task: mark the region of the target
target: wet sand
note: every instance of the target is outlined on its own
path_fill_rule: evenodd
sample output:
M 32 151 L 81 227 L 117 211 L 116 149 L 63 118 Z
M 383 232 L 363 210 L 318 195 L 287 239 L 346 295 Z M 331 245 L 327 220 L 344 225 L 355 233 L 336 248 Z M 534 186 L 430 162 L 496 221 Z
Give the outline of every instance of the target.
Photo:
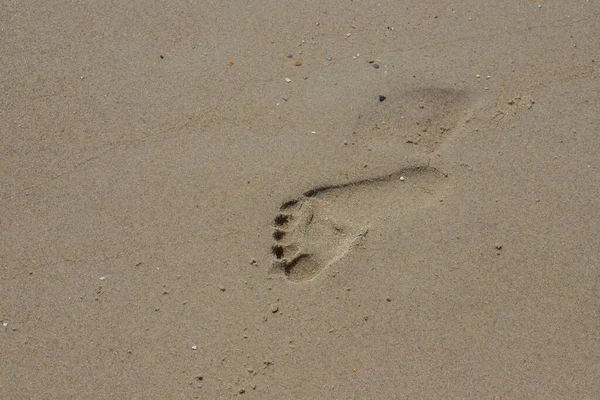
M 71 4 L 63 1 L 6 4 L 0 14 L 2 63 L 0 190 L 0 322 L 0 399 L 420 399 L 565 399 L 600 398 L 600 204 L 600 118 L 600 4 L 585 2 L 510 1 L 499 5 L 468 0 L 452 6 L 434 2 L 189 3 Z

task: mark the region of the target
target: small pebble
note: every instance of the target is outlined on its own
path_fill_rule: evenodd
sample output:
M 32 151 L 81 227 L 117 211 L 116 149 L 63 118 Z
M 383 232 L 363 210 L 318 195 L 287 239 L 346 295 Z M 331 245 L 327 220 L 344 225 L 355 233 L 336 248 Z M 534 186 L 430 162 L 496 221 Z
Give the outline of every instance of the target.
M 399 181 L 404 181 L 405 179 L 404 175 L 403 177 L 402 175 L 399 179 L 401 180 Z
M 373 68 L 377 69 L 380 68 L 379 64 L 373 64 Z
M 300 66 L 303 64 L 299 61 L 295 61 L 294 64 L 296 66 Z
M 194 344 L 191 348 L 193 349 L 191 350 L 196 350 L 199 348 L 195 345 Z
M 286 83 L 290 83 L 291 81 L 291 79 L 289 78 L 285 78 Z
M 379 95 L 379 97 L 378 97 L 380 102 L 382 102 L 387 98 L 383 95 Z
M 501 250 L 503 246 L 501 246 L 503 245 L 498 243 L 494 245 L 496 246 L 495 247 L 497 250 Z
M 107 278 L 103 276 L 103 277 L 98 278 L 102 281 L 103 281 Z
M 326 58 L 329 62 L 330 60 L 331 62 L 332 58 L 331 56 L 327 56 Z
M 270 309 L 272 313 L 277 313 L 279 310 L 279 308 L 277 304 L 271 304 Z

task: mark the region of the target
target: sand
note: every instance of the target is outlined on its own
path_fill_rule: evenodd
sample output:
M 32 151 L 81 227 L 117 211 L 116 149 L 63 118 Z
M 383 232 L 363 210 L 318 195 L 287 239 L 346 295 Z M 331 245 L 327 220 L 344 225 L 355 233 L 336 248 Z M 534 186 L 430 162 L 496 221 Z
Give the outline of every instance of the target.
M 468 0 L 459 2 L 165 2 L 9 2 L 0 13 L 2 76 L 0 186 L 0 399 L 600 399 L 600 107 L 600 2 L 530 0 L 482 3 Z

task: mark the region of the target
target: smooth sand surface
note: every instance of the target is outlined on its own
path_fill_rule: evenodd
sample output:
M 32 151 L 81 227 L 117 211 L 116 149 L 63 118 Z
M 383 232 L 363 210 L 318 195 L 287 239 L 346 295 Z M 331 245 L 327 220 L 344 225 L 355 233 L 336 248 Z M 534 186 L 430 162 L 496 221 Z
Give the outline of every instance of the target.
M 0 198 L 0 399 L 600 399 L 600 3 L 596 1 L 398 1 L 218 2 L 178 0 L 165 2 L 6 2 L 0 7 L 1 119 Z

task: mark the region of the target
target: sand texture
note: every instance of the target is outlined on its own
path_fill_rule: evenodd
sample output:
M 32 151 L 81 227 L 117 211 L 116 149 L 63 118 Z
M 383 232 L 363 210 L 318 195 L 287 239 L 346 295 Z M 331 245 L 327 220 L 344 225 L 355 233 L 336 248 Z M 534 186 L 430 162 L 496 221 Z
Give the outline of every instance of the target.
M 0 6 L 0 121 L 0 399 L 600 399 L 600 1 L 513 0 L 498 2 L 225 1 L 69 2 L 8 1 Z

